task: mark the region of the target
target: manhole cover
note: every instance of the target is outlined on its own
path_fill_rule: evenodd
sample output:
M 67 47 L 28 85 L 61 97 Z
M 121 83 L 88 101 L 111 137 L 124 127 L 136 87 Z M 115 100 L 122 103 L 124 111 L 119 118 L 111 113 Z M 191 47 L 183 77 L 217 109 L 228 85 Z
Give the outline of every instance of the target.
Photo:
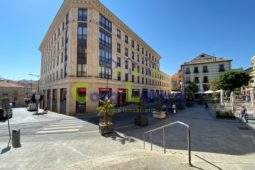
M 241 130 L 250 130 L 250 128 L 248 127 L 242 126 L 237 127 Z

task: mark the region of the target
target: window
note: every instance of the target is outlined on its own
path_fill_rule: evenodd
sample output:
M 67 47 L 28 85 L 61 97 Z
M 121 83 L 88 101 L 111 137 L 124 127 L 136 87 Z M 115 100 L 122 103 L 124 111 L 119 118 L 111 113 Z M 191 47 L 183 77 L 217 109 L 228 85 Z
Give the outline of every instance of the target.
M 134 40 L 132 40 L 131 45 L 134 49 L 135 44 Z
M 203 66 L 203 73 L 208 73 L 208 67 L 207 66 Z
M 141 56 L 137 55 L 137 62 L 140 62 L 140 57 Z
M 117 30 L 117 36 L 120 40 L 121 38 L 121 32 L 118 28 Z
M 128 81 L 128 73 L 126 73 L 125 76 L 125 81 Z
M 225 70 L 224 64 L 220 64 L 219 67 L 219 72 L 224 72 Z
M 78 40 L 86 40 L 87 38 L 87 27 L 85 26 L 78 26 Z
M 194 73 L 199 73 L 198 67 L 194 67 Z
M 140 78 L 141 77 L 137 76 L 137 83 L 140 83 Z
M 144 84 L 144 77 L 142 77 L 142 84 Z
M 141 67 L 137 66 L 137 73 L 140 73 L 140 68 Z
M 117 76 L 117 80 L 120 81 L 121 81 L 121 73 L 122 72 L 118 71 Z
M 186 68 L 185 74 L 190 74 L 190 68 Z
M 207 75 L 206 77 L 205 75 L 203 83 L 204 82 L 205 83 L 209 83 Z
M 197 85 L 199 82 L 199 78 L 197 77 L 195 77 L 194 81 Z
M 85 9 L 78 9 L 78 21 L 87 21 L 87 10 Z
M 140 46 L 141 45 L 137 44 L 137 51 L 140 51 Z
M 125 56 L 128 57 L 128 48 L 125 48 Z
M 125 35 L 125 43 L 128 44 L 128 37 L 129 36 Z
M 133 74 L 132 77 L 132 82 L 135 82 L 135 78 Z
M 121 53 L 121 44 L 117 43 L 117 52 L 120 53 Z
M 136 53 L 132 52 L 132 58 L 134 61 L 135 54 Z
M 85 64 L 78 64 L 77 67 L 78 67 L 77 70 L 77 76 L 80 77 L 86 76 L 87 72 L 87 69 Z
M 142 48 L 142 54 L 144 54 L 144 48 Z
M 203 89 L 204 91 L 208 91 L 209 89 L 209 85 L 205 84 L 203 84 Z
M 106 30 L 110 32 L 112 32 L 112 25 L 111 21 L 105 18 L 104 16 L 100 15 L 99 22 L 100 26 Z
M 142 64 L 144 64 L 144 57 L 142 57 Z
M 100 31 L 99 33 L 99 37 L 100 45 L 107 46 L 105 47 L 111 48 L 112 46 L 112 40 L 111 35 L 103 31 Z
M 133 63 L 132 63 L 132 70 L 133 72 L 135 68 L 135 64 Z
M 128 69 L 128 60 L 126 60 L 125 63 L 125 69 Z
M 142 68 L 142 74 L 144 74 L 144 68 Z
M 117 67 L 121 67 L 121 58 L 117 57 Z
M 190 77 L 186 77 L 185 79 L 185 83 L 190 83 Z
M 100 65 L 99 70 L 99 77 L 102 78 L 111 79 L 112 75 L 112 71 L 111 67 L 109 67 L 105 65 Z

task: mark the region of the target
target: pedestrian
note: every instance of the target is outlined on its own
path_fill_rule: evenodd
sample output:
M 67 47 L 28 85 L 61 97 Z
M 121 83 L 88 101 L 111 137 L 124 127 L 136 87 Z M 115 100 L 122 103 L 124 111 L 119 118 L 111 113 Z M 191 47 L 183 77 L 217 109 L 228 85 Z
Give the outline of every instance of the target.
M 240 121 L 241 123 L 244 117 L 245 119 L 245 117 L 247 113 L 246 114 L 247 110 L 245 106 L 246 105 L 242 105 L 242 107 L 240 111 L 239 118 L 240 116 Z
M 176 105 L 174 103 L 172 106 L 173 114 L 176 114 L 177 113 L 176 109 Z

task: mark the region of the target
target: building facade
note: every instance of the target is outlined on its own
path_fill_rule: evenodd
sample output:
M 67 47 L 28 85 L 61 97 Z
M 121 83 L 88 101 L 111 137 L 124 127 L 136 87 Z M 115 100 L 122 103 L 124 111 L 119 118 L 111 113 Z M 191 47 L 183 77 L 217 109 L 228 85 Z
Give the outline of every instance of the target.
M 151 94 L 166 94 L 170 92 L 170 80 L 169 76 L 160 71 L 160 55 L 156 52 L 103 5 L 97 0 L 65 0 L 42 42 L 39 48 L 41 52 L 41 72 L 40 89 L 44 96 L 44 106 L 53 111 L 71 114 L 78 113 L 95 112 L 96 107 L 100 104 L 99 100 L 106 96 L 112 96 L 113 101 L 119 105 L 125 104 L 131 98 L 142 96 L 145 98 L 151 97 Z
M 182 89 L 182 79 L 183 75 L 182 70 L 179 70 L 177 74 L 176 72 L 171 78 L 171 90 L 174 91 L 181 91 Z
M 181 67 L 181 69 L 183 73 L 183 80 L 184 88 L 188 83 L 193 82 L 195 82 L 198 86 L 199 87 L 199 91 L 202 92 L 206 91 L 210 89 L 209 84 L 210 81 L 219 78 L 219 75 L 224 72 L 227 71 L 231 70 L 231 64 L 232 60 L 225 59 L 221 58 L 217 58 L 217 57 L 205 54 L 200 55 L 189 62 L 184 63 Z
M 30 98 L 31 93 L 31 89 L 29 88 L 16 83 L 8 80 L 0 80 L 0 99 L 3 98 L 8 98 L 9 100 L 9 102 L 13 103 L 15 107 L 21 107 L 26 106 L 25 101 L 26 98 Z

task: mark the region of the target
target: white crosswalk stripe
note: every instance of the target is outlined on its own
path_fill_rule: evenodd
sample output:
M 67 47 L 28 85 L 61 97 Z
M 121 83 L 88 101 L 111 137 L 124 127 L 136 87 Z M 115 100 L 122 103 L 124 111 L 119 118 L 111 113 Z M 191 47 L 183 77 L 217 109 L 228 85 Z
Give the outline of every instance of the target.
M 36 134 L 49 134 L 66 133 L 77 132 L 83 127 L 84 123 L 84 122 L 80 120 L 70 119 L 68 120 L 62 120 L 60 121 L 43 128 L 36 132 Z

